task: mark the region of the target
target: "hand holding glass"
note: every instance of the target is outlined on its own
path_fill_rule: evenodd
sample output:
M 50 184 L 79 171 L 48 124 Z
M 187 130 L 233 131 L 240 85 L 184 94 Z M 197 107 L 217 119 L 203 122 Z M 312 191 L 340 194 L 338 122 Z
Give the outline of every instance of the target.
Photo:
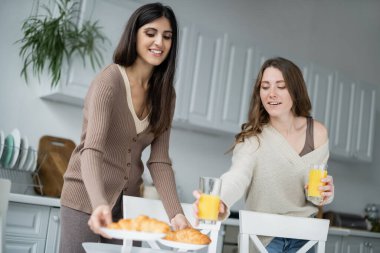
M 323 197 L 319 188 L 320 187 L 326 185 L 320 180 L 327 177 L 327 165 L 325 164 L 315 164 L 314 166 L 313 164 L 309 170 L 308 190 L 307 197 L 307 199 L 310 201 L 314 203 L 320 203 L 323 201 Z
M 218 219 L 220 202 L 221 179 L 217 178 L 207 177 L 200 177 L 200 185 L 199 185 L 201 193 L 198 206 L 198 216 L 200 223 L 207 224 L 215 224 Z

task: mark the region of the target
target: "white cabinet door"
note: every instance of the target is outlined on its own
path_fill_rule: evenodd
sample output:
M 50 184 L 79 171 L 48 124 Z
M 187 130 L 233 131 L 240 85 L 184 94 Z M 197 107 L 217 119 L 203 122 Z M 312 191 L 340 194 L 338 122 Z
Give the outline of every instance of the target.
M 304 69 L 304 72 L 308 72 L 307 75 L 307 83 L 309 95 L 312 105 L 312 117 L 321 122 L 329 129 L 331 124 L 331 111 L 333 99 L 334 83 L 334 72 L 314 64 L 311 64 L 311 67 L 307 70 Z
M 325 252 L 328 253 L 341 253 L 342 248 L 342 236 L 334 235 L 328 235 L 328 237 L 326 243 Z
M 335 157 L 340 158 L 370 162 L 372 161 L 373 146 L 376 106 L 376 88 L 370 85 L 351 80 L 337 75 L 334 92 L 332 111 L 332 119 L 330 129 L 330 146 L 331 152 Z
M 339 75 L 336 75 L 336 83 L 334 91 L 334 98 L 332 110 L 332 119 L 330 127 L 330 149 L 332 154 L 339 158 L 352 158 L 352 149 L 354 133 L 354 107 L 355 101 L 356 83 L 353 81 L 343 77 Z
M 59 252 L 60 234 L 60 209 L 58 208 L 51 208 L 51 212 L 50 212 L 48 229 L 47 234 L 45 252 L 48 253 L 57 253 Z
M 376 109 L 376 88 L 368 84 L 358 83 L 355 94 L 355 109 L 354 126 L 355 126 L 353 134 L 355 138 L 354 137 L 353 150 L 353 154 L 356 159 L 363 161 L 371 162 L 372 160 L 373 147 L 374 133 L 375 119 Z
M 234 133 L 238 133 L 241 129 L 241 125 L 247 121 L 247 117 L 251 95 L 254 84 L 254 76 L 258 71 L 258 64 L 255 58 L 257 53 L 253 45 L 248 43 L 244 43 L 236 39 L 227 38 L 227 42 L 224 52 L 225 57 L 224 64 L 221 75 L 221 79 L 218 85 L 219 91 L 217 96 L 216 109 L 216 126 L 221 130 Z
M 138 4 L 132 1 L 94 0 L 83 0 L 83 7 L 80 22 L 84 20 L 98 20 L 99 25 L 103 27 L 102 30 L 110 41 L 110 44 L 106 43 L 103 46 L 104 50 L 102 50 L 104 59 L 103 66 L 97 67 L 94 71 L 88 61 L 85 67 L 80 56 L 72 58 L 73 60 L 68 67 L 63 65 L 63 75 L 60 86 L 52 90 L 50 88 L 46 88 L 42 91 L 40 97 L 65 103 L 82 106 L 88 88 L 95 75 L 105 66 L 112 63 L 112 59 L 113 53 L 121 36 L 128 19 L 133 12 L 138 6 Z
M 362 237 L 348 236 L 349 237 L 344 237 L 342 243 L 342 253 L 365 253 L 366 247 L 364 243 L 364 239 L 366 239 Z
M 6 236 L 5 241 L 5 253 L 44 253 L 45 247 L 45 241 L 44 239 L 34 238 L 27 238 L 10 236 Z
M 178 47 L 177 61 L 177 65 L 174 84 L 176 92 L 176 105 L 174 117 L 174 121 L 178 122 L 182 122 L 188 119 L 190 95 L 191 89 L 190 82 L 188 81 L 191 77 L 189 71 L 189 67 L 191 64 L 190 60 L 193 53 L 190 49 L 192 45 L 191 44 L 192 26 L 187 24 L 187 22 L 179 20 L 180 25 Z
M 189 56 L 190 65 L 189 66 L 191 92 L 189 108 L 189 122 L 194 125 L 211 128 L 215 127 L 215 118 L 216 96 L 220 79 L 221 70 L 223 58 L 222 52 L 225 39 L 223 33 L 219 33 L 205 28 L 197 26 L 194 30 L 192 41 L 193 47 L 189 48 L 190 52 L 193 52 Z
M 43 253 L 45 250 L 45 244 L 48 224 L 49 208 L 50 207 L 10 202 L 7 214 L 5 234 L 6 234 L 5 244 L 6 252 L 9 253 L 18 253 L 22 252 L 29 253 Z
M 366 248 L 366 252 L 369 253 L 380 253 L 380 239 L 370 238 L 366 238 L 364 244 Z

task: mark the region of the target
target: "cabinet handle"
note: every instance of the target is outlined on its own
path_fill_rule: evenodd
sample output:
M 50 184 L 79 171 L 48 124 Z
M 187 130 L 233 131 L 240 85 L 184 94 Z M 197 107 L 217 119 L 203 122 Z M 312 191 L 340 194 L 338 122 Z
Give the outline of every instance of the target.
M 55 215 L 54 214 L 53 219 L 55 222 L 59 222 L 59 216 Z

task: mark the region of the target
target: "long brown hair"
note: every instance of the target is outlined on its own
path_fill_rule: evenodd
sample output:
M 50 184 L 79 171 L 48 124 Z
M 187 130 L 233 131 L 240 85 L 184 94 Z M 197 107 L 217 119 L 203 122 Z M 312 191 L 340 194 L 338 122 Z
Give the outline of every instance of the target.
M 260 96 L 261 83 L 264 71 L 269 67 L 273 67 L 281 71 L 287 88 L 293 102 L 292 112 L 296 116 L 310 116 L 311 104 L 304 79 L 301 71 L 298 66 L 289 60 L 281 57 L 277 57 L 266 60 L 263 64 L 258 74 L 252 94 L 250 102 L 248 117 L 248 122 L 242 124 L 241 132 L 235 136 L 235 143 L 243 142 L 245 138 L 252 136 L 256 136 L 262 132 L 263 126 L 269 123 L 269 116 L 262 103 Z
M 138 55 L 136 50 L 137 32 L 139 28 L 159 18 L 164 17 L 169 20 L 172 30 L 172 44 L 168 56 L 160 65 L 155 67 L 149 81 L 148 98 L 149 104 L 151 111 L 149 118 L 152 131 L 156 136 L 165 131 L 171 124 L 172 103 L 174 103 L 174 99 L 175 91 L 173 85 L 176 63 L 177 52 L 178 30 L 176 18 L 174 12 L 169 6 L 165 6 L 160 3 L 153 3 L 140 6 L 131 16 L 128 21 L 118 45 L 114 53 L 113 58 L 114 63 L 127 67 L 133 65 Z

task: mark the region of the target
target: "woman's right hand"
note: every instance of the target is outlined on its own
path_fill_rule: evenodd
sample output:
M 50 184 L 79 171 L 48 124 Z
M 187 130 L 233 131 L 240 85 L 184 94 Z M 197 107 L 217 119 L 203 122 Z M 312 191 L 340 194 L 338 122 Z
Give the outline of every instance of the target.
M 112 238 L 105 234 L 100 230 L 101 227 L 105 227 L 109 224 L 112 223 L 112 219 L 111 210 L 110 206 L 106 205 L 101 205 L 97 207 L 96 207 L 92 213 L 88 222 L 88 224 L 90 228 L 95 234 L 99 234 L 104 237 L 107 238 L 112 239 Z
M 194 215 L 196 218 L 196 225 L 200 224 L 199 223 L 199 217 L 198 212 L 199 214 L 199 207 L 198 209 L 199 204 L 199 200 L 201 195 L 201 192 L 197 190 L 195 190 L 194 192 L 193 190 L 193 195 L 196 199 L 197 200 L 193 203 L 193 207 Z M 218 216 L 220 217 L 224 215 L 227 209 L 227 207 L 223 201 L 220 201 L 219 210 L 219 214 Z

